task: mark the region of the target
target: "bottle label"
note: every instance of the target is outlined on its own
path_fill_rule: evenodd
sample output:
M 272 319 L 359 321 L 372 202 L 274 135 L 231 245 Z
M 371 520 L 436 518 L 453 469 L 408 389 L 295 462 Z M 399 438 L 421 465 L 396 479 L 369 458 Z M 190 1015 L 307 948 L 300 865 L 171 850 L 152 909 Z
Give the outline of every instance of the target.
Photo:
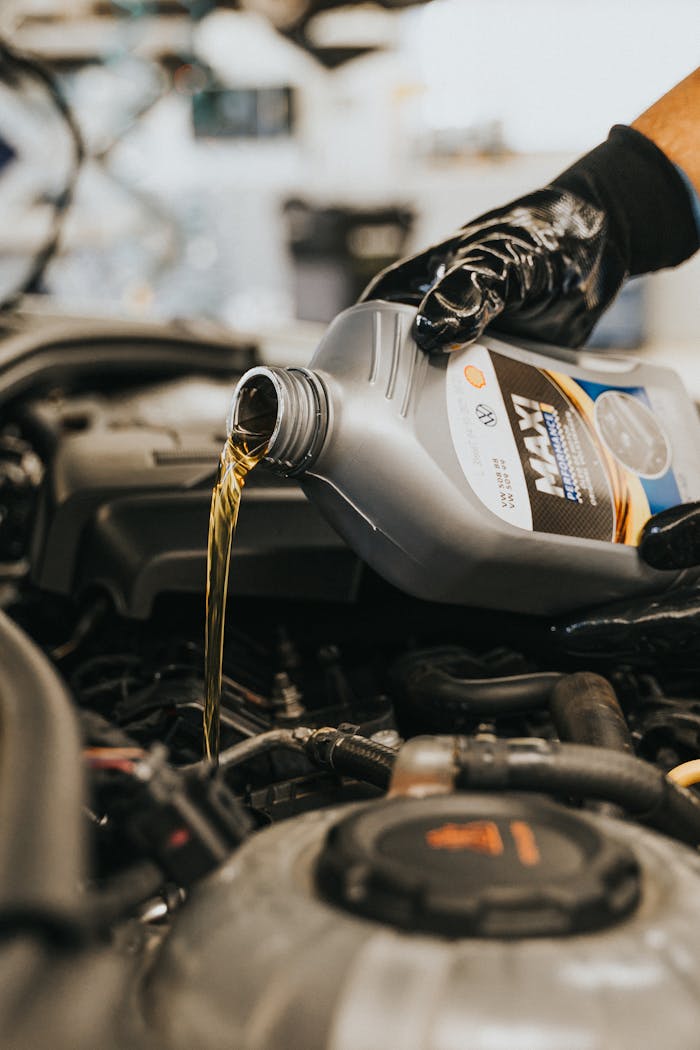
M 641 386 L 606 385 L 538 367 L 477 345 L 451 354 L 447 369 L 447 406 L 450 429 L 458 459 L 470 486 L 483 503 L 503 520 L 522 529 L 635 545 L 642 527 L 651 515 L 683 501 L 673 469 L 671 443 L 653 409 L 647 390 Z

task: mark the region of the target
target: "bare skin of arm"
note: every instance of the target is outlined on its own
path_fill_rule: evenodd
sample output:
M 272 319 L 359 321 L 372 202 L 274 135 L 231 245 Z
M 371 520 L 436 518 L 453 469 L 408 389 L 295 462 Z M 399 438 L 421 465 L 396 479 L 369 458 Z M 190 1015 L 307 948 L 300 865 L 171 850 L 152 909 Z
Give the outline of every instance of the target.
M 681 167 L 700 194 L 700 68 L 698 68 L 661 98 L 633 122 L 632 126 L 654 142 L 672 162 Z

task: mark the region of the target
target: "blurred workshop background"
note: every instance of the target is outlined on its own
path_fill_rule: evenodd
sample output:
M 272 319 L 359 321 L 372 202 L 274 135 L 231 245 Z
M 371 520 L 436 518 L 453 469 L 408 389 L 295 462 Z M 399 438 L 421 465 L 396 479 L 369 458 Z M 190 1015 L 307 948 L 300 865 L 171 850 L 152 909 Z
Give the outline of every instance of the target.
M 35 57 L 55 76 L 83 139 L 83 161 L 57 99 L 34 73 L 16 65 L 0 80 L 0 299 L 7 304 L 20 287 L 31 292 L 31 309 L 163 319 L 201 317 L 261 341 L 268 360 L 306 362 L 326 321 L 355 299 L 371 275 L 394 258 L 426 245 L 488 208 L 547 182 L 577 156 L 603 139 L 612 123 L 628 122 L 698 64 L 700 5 L 692 0 L 440 0 L 345 4 L 332 0 L 2 0 L 0 7 L 0 40 Z M 593 335 L 596 345 L 639 348 L 682 366 L 694 392 L 700 396 L 700 258 L 676 271 L 632 282 Z M 49 254 L 63 210 L 67 212 L 56 251 L 40 276 L 44 256 Z

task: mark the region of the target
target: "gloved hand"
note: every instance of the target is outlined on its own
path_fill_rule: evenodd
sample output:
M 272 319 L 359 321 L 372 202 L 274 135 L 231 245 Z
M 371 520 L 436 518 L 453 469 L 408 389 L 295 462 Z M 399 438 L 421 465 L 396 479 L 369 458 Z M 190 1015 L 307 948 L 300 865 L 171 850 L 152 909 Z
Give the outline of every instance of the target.
M 681 570 L 700 566 L 700 502 L 693 502 L 675 506 L 656 514 L 647 521 L 641 533 L 638 546 L 640 558 L 655 569 L 668 570 Z
M 696 583 L 654 595 L 637 597 L 587 611 L 554 627 L 551 637 L 564 651 L 579 658 L 585 656 L 642 665 L 669 664 L 675 668 L 696 667 L 700 653 L 700 586 Z M 655 569 L 676 571 L 700 567 L 700 503 L 694 502 L 673 507 L 654 515 L 645 525 L 640 536 L 638 550 L 640 559 Z
M 486 326 L 553 343 L 575 346 L 582 344 L 626 277 L 680 263 L 698 248 L 698 237 L 687 189 L 676 168 L 653 142 L 632 128 L 616 126 L 605 141 L 547 186 L 470 222 L 446 240 L 381 272 L 363 293 L 362 300 L 380 298 L 419 305 L 413 335 L 420 346 L 427 351 L 446 350 L 477 339 Z

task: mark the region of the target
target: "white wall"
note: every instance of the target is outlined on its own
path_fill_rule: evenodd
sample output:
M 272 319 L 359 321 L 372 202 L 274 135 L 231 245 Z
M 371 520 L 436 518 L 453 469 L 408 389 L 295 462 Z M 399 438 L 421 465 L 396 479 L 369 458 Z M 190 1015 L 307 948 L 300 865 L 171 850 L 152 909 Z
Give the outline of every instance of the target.
M 501 118 L 508 143 L 520 151 L 583 150 L 596 144 L 614 122 L 628 123 L 697 65 L 700 58 L 700 4 L 695 0 L 466 0 L 434 0 L 405 19 L 405 45 L 419 81 L 424 85 L 423 119 L 439 128 Z
M 546 183 L 576 156 L 602 139 L 613 122 L 628 122 L 696 64 L 700 31 L 700 0 L 456 0 L 437 0 L 397 16 L 397 49 L 360 59 L 330 74 L 258 18 L 229 10 L 214 13 L 195 30 L 196 47 L 226 83 L 244 85 L 294 84 L 299 91 L 299 132 L 291 142 L 195 142 L 192 137 L 188 98 L 172 96 L 162 102 L 114 155 L 119 175 L 176 208 L 194 230 L 194 260 L 215 251 L 217 261 L 210 277 L 203 271 L 199 279 L 212 285 L 212 302 L 222 294 L 227 318 L 243 317 L 252 328 L 274 314 L 281 323 L 289 317 L 292 282 L 279 206 L 286 196 L 303 194 L 320 203 L 378 204 L 404 202 L 413 205 L 418 215 L 412 247 L 421 248 L 484 210 Z M 649 327 L 652 341 L 695 344 L 700 340 L 700 261 L 649 281 Z M 435 130 L 479 124 L 496 119 L 502 121 L 506 143 L 515 153 L 501 160 L 472 159 L 434 160 L 425 157 L 425 144 Z

